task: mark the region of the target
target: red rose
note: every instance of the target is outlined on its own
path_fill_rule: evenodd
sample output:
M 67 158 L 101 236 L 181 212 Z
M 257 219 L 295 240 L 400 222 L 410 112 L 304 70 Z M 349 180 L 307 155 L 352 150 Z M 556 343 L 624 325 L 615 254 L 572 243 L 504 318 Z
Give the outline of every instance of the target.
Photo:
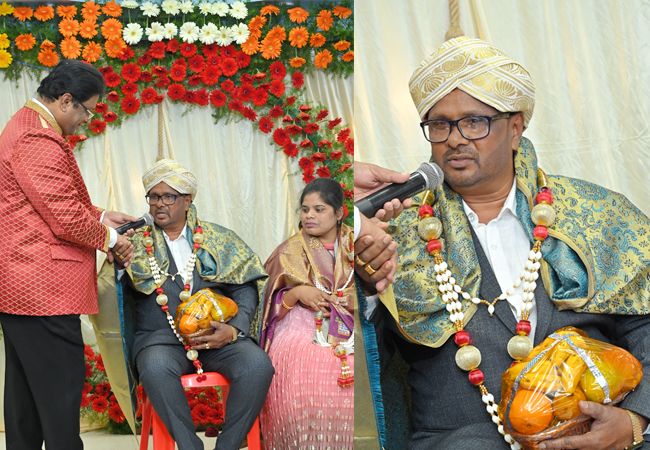
M 162 42 L 155 42 L 151 44 L 151 46 L 149 52 L 153 58 L 157 59 L 161 59 L 165 57 L 166 44 Z
M 345 142 L 345 146 L 346 152 L 350 155 L 354 155 L 354 139 L 349 139 Z
M 101 113 L 100 114 L 105 112 L 108 111 L 108 107 L 106 103 L 97 103 L 95 109 L 94 109 L 97 113 Z M 92 352 L 92 349 L 91 350 Z M 93 355 L 94 357 L 94 354 Z
M 326 166 L 320 166 L 316 171 L 316 172 L 319 176 L 320 177 L 331 177 L 331 175 L 328 167 Z
M 313 169 L 315 166 L 314 162 L 309 158 L 303 157 L 302 157 L 298 163 L 300 167 L 304 170 Z
M 228 77 L 235 75 L 238 69 L 237 63 L 236 62 L 234 58 L 226 58 L 221 62 L 220 67 L 221 69 L 223 74 Z
M 193 44 L 189 43 L 182 43 L 180 47 L 181 54 L 186 58 L 189 58 L 195 55 L 197 51 L 197 47 Z
M 271 85 L 269 92 L 279 98 L 283 95 L 284 95 L 286 87 L 285 87 L 284 83 L 280 80 L 274 80 L 270 83 Z
M 260 89 L 258 88 L 253 91 L 251 99 L 253 103 L 257 106 L 261 106 L 263 105 L 267 102 L 268 98 L 268 94 L 264 89 Z
M 269 133 L 273 130 L 274 126 L 273 122 L 267 117 L 261 117 L 259 121 L 259 128 L 261 131 L 265 133 Z
M 214 90 L 211 94 L 210 97 L 210 101 L 213 105 L 217 107 L 221 107 L 225 106 L 227 101 L 227 97 L 222 91 L 218 90 Z
M 325 154 L 326 153 L 319 152 L 318 153 L 314 153 L 311 157 L 312 161 L 317 162 L 322 162 L 326 160 L 327 158 Z
M 142 91 L 140 98 L 141 97 L 142 102 L 146 104 L 150 104 L 154 102 L 154 98 L 156 95 L 156 91 L 151 87 L 149 87 Z
M 314 180 L 315 178 L 313 175 L 313 170 L 307 170 L 303 172 L 303 181 L 308 184 L 310 182 Z
M 121 104 L 121 108 L 125 113 L 129 114 L 133 114 L 137 112 L 140 107 L 140 101 L 136 97 L 132 96 L 125 96 L 122 100 Z
M 338 142 L 343 143 L 347 140 L 350 135 L 350 128 L 343 128 L 339 133 L 336 138 Z
M 116 113 L 111 111 L 108 111 L 103 114 L 104 121 L 108 123 L 114 122 L 117 118 L 118 117 Z
M 299 150 L 295 143 L 291 142 L 292 141 L 287 141 L 283 147 L 283 152 L 288 156 L 292 158 L 297 156 Z
M 275 105 L 269 112 L 269 117 L 276 118 L 281 117 L 284 113 L 284 112 L 281 106 L 279 105 Z
M 290 138 L 286 131 L 282 128 L 278 128 L 274 131 L 273 136 L 273 138 L 275 142 L 278 146 L 282 146 L 289 141 L 290 141 Z
M 275 80 L 281 80 L 285 77 L 286 73 L 286 69 L 283 63 L 279 61 L 276 61 L 270 65 L 269 70 L 271 74 L 271 78 Z
M 339 118 L 332 120 L 328 121 L 328 128 L 331 130 L 333 130 L 336 126 L 340 124 L 342 120 L 341 118 Z
M 96 134 L 98 134 L 104 131 L 106 127 L 106 123 L 98 119 L 94 119 L 88 126 L 91 131 Z
M 208 437 L 214 437 L 218 436 L 219 432 L 218 428 L 215 426 L 210 426 L 205 432 L 205 436 Z
M 190 70 L 196 73 L 199 73 L 203 71 L 205 67 L 205 60 L 203 56 L 199 55 L 194 56 L 188 60 L 188 66 Z
M 115 87 L 121 84 L 122 80 L 119 74 L 118 74 L 114 72 L 111 72 L 104 75 L 105 82 L 108 87 Z
M 107 94 L 107 99 L 112 102 L 116 102 L 120 99 L 119 95 L 116 91 L 112 91 Z
M 302 87 L 304 84 L 304 78 L 301 72 L 295 72 L 292 77 L 292 82 L 294 87 L 298 89 Z
M 303 127 L 303 131 L 308 134 L 311 134 L 319 130 L 319 125 L 312 123 L 306 123 Z
M 180 84 L 175 83 L 175 84 L 170 85 L 167 91 L 167 94 L 170 99 L 174 100 L 178 100 L 182 98 L 185 92 L 185 88 Z
M 325 118 L 329 113 L 329 111 L 324 109 L 325 110 L 321 110 L 316 117 L 315 121 L 319 121 Z
M 251 57 L 248 55 L 240 51 L 241 52 L 237 52 L 235 56 L 235 60 L 239 68 L 242 69 L 248 67 L 251 61 Z
M 148 65 L 151 61 L 152 58 L 150 54 L 147 52 L 137 59 L 137 64 L 140 66 L 144 66 Z
M 180 48 L 179 41 L 175 38 L 170 40 L 169 40 L 166 47 L 167 51 L 171 53 L 176 53 Z

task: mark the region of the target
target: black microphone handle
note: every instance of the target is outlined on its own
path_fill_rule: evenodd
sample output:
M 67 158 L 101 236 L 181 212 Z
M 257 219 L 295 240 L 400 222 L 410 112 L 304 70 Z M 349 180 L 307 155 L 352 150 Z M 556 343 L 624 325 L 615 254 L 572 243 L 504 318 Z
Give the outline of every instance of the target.
M 116 227 L 116 232 L 121 235 L 125 233 L 129 230 L 131 229 L 135 229 L 143 226 L 146 225 L 146 221 L 144 218 L 140 218 L 138 221 L 125 224 L 117 228 Z
M 427 185 L 426 180 L 420 173 L 416 172 L 411 175 L 407 182 L 403 183 L 394 183 L 354 203 L 354 206 L 358 208 L 360 212 L 369 218 L 373 218 L 378 210 L 383 208 L 384 204 L 396 198 L 401 202 L 408 198 L 425 189 Z

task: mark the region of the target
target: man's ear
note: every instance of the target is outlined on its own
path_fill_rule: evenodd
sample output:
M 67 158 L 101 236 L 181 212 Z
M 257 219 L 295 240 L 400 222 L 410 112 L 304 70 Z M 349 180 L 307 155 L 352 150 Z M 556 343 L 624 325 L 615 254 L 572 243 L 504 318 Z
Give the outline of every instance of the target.
M 191 195 L 187 195 L 183 197 L 185 202 L 185 211 L 188 211 L 190 206 L 192 202 L 192 197 Z
M 509 129 L 511 133 L 511 147 L 514 152 L 519 148 L 520 141 L 524 130 L 524 117 L 523 113 L 519 112 L 512 116 L 509 122 Z

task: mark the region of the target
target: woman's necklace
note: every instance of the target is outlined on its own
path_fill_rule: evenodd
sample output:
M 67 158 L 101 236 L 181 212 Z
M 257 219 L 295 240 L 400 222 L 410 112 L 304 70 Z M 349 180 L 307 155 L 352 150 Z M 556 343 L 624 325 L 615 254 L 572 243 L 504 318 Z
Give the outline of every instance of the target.
M 157 294 L 156 301 L 166 315 L 170 327 L 187 352 L 186 357 L 193 362 L 198 375 L 197 380 L 200 381 L 208 378 L 203 374 L 202 364 L 198 359 L 198 351 L 185 344 L 174 323 L 174 318 L 168 311 L 168 298 L 162 287 L 162 274 L 171 277 L 174 282 L 175 276 L 180 274 L 184 283 L 184 289 L 179 295 L 180 302 L 185 302 L 191 298 L 189 281 L 193 275 L 196 259 L 196 254 L 204 239 L 202 228 L 197 218 L 197 226 L 193 233 L 193 251 L 187 264 L 183 269 L 173 276 L 162 270 L 155 259 L 153 246 L 154 241 L 148 228 L 143 234 L 144 238 L 142 241 L 149 258 L 149 265 L 155 282 L 157 286 L 156 290 Z
M 438 239 L 442 233 L 442 223 L 434 215 L 432 206 L 433 194 L 430 190 L 424 193 L 419 211 L 420 221 L 418 228 L 419 235 L 427 244 L 427 250 L 433 256 L 435 263 L 436 280 L 444 302 L 449 313 L 449 320 L 454 324 L 456 331 L 454 339 L 459 348 L 456 354 L 456 363 L 461 369 L 469 372 L 468 378 L 471 383 L 479 388 L 487 410 L 500 433 L 513 450 L 521 449 L 520 444 L 507 434 L 497 413 L 497 406 L 492 395 L 483 384 L 484 374 L 478 368 L 481 361 L 481 353 L 476 347 L 470 344 L 470 336 L 464 329 L 464 315 L 460 298 L 471 301 L 475 304 L 485 303 L 491 317 L 494 312 L 494 304 L 499 300 L 507 299 L 523 282 L 524 293 L 523 298 L 522 318 L 518 323 L 516 329 L 517 334 L 508 342 L 508 351 L 511 357 L 517 361 L 524 359 L 533 348 L 532 342 L 528 336 L 531 330 L 531 326 L 528 320 L 532 305 L 541 257 L 541 244 L 548 236 L 548 228 L 555 220 L 555 212 L 552 206 L 553 199 L 546 176 L 540 171 L 538 182 L 541 187 L 536 198 L 536 204 L 531 213 L 531 218 L 536 227 L 533 232 L 535 243 L 519 279 L 514 285 L 491 302 L 477 298 L 473 298 L 457 284 L 441 255 L 442 244 Z

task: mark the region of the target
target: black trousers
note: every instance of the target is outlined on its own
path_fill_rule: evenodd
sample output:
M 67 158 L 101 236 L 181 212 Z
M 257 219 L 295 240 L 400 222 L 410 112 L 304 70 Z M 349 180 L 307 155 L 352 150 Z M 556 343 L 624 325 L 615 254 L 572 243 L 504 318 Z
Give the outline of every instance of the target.
M 83 443 L 79 435 L 80 429 L 79 417 L 82 392 L 85 376 L 84 346 L 79 315 L 49 316 L 25 316 L 0 313 L 0 323 L 3 328 L 6 356 L 4 403 L 6 450 L 41 450 L 44 442 L 48 450 L 83 450 Z

